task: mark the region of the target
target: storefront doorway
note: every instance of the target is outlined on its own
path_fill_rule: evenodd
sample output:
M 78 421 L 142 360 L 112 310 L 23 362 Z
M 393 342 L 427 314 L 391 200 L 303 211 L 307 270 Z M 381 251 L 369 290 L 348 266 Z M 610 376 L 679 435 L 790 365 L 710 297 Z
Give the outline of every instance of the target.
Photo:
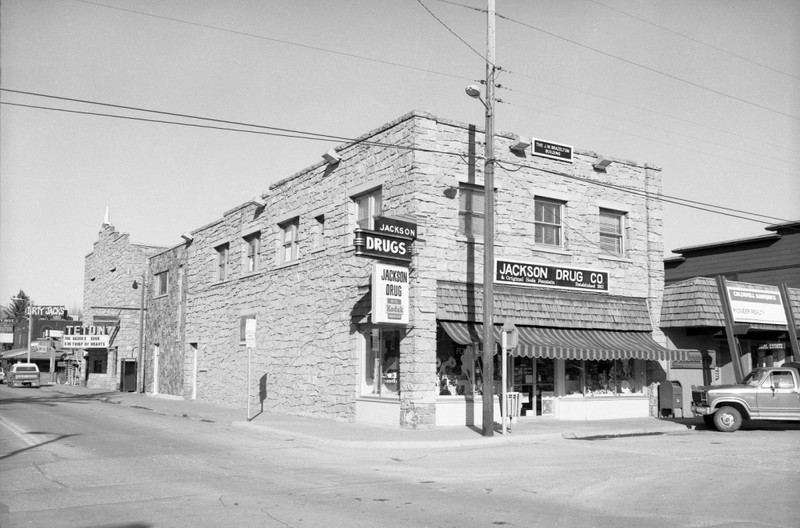
M 545 358 L 512 357 L 512 390 L 521 393 L 523 416 L 529 416 L 553 415 L 554 381 L 554 360 Z

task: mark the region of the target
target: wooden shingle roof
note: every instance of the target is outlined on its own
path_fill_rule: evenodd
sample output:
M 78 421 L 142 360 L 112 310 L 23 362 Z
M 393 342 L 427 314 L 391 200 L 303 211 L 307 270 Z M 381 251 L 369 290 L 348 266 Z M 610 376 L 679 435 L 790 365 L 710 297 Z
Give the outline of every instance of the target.
M 705 277 L 696 277 L 680 282 L 667 285 L 664 290 L 661 314 L 661 328 L 716 327 L 724 327 L 723 310 L 715 278 Z M 800 321 L 800 289 L 789 288 L 789 294 L 790 304 L 796 320 Z M 783 325 L 750 324 L 751 329 L 762 329 L 773 330 Z
M 522 325 L 561 328 L 599 329 L 629 331 L 651 331 L 652 327 L 646 299 L 622 297 L 604 294 L 577 292 L 538 288 L 495 285 L 495 321 L 499 324 L 512 319 L 515 324 Z M 437 281 L 437 319 L 450 321 L 481 322 L 483 317 L 483 288 L 481 284 L 470 284 L 446 281 Z

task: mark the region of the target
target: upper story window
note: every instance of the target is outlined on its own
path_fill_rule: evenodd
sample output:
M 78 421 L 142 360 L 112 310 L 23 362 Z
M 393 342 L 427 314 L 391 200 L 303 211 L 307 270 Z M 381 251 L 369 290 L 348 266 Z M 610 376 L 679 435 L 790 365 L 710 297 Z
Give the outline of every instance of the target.
M 244 239 L 245 243 L 244 268 L 245 273 L 249 273 L 257 271 L 259 267 L 260 239 L 260 231 L 247 236 Z
M 485 194 L 483 188 L 462 184 L 459 188 L 459 234 L 473 240 L 482 241 L 484 234 L 485 202 Z
M 159 273 L 155 274 L 155 296 L 162 296 L 167 294 L 168 284 L 168 271 L 164 271 Z
M 299 259 L 298 242 L 299 218 L 295 218 L 279 225 L 281 235 L 279 251 L 279 264 L 281 264 L 295 261 Z
M 620 212 L 606 209 L 600 209 L 599 216 L 599 226 L 600 246 L 603 251 L 611 255 L 620 256 L 624 254 L 624 227 L 625 214 Z
M 228 268 L 229 246 L 228 242 L 220 245 L 215 248 L 218 254 L 218 262 L 217 281 L 224 281 L 228 279 Z
M 536 197 L 535 200 L 534 210 L 535 233 L 535 243 L 539 244 L 559 247 L 563 247 L 563 211 L 564 203 L 560 201 Z
M 374 229 L 375 225 L 374 217 L 382 215 L 382 198 L 381 189 L 379 188 L 370 192 L 354 197 L 353 199 L 356 205 L 356 217 L 357 227 L 364 229 Z
M 319 215 L 314 218 L 312 226 L 312 249 L 315 250 L 324 249 L 325 224 L 325 219 L 324 215 Z

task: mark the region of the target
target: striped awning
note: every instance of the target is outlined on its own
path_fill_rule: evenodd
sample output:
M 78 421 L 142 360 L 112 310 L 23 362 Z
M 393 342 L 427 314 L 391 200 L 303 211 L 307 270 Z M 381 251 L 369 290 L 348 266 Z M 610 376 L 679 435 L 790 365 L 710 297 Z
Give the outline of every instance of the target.
M 618 359 L 673 360 L 688 360 L 688 351 L 667 349 L 654 341 L 649 332 L 629 332 L 605 330 L 533 327 L 528 326 L 518 326 L 518 346 L 510 353 L 515 356 L 561 359 L 601 360 Z M 457 343 L 465 345 L 483 341 L 483 325 L 475 323 L 440 321 L 441 325 L 447 334 Z M 495 341 L 499 344 L 501 339 L 501 326 L 494 326 Z

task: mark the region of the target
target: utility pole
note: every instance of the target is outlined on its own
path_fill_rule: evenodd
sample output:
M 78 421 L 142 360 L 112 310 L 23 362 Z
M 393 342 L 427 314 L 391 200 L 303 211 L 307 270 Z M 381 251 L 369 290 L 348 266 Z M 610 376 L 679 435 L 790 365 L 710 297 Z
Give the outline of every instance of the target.
M 145 270 L 142 273 L 142 279 L 139 314 L 139 336 L 138 359 L 138 377 L 137 382 L 141 387 L 140 392 L 144 394 L 145 390 L 144 376 L 145 370 L 143 362 L 144 358 L 143 348 L 144 346 L 145 300 L 146 279 Z
M 494 371 L 493 365 L 495 348 L 494 331 L 494 152 L 493 144 L 494 140 L 495 28 L 495 0 L 487 0 L 487 42 L 486 65 L 486 97 L 484 193 L 485 200 L 484 211 L 484 225 L 483 332 L 482 371 L 483 378 L 482 403 L 482 436 L 492 437 L 494 432 L 494 416 L 493 409 L 494 389 L 493 385 Z

